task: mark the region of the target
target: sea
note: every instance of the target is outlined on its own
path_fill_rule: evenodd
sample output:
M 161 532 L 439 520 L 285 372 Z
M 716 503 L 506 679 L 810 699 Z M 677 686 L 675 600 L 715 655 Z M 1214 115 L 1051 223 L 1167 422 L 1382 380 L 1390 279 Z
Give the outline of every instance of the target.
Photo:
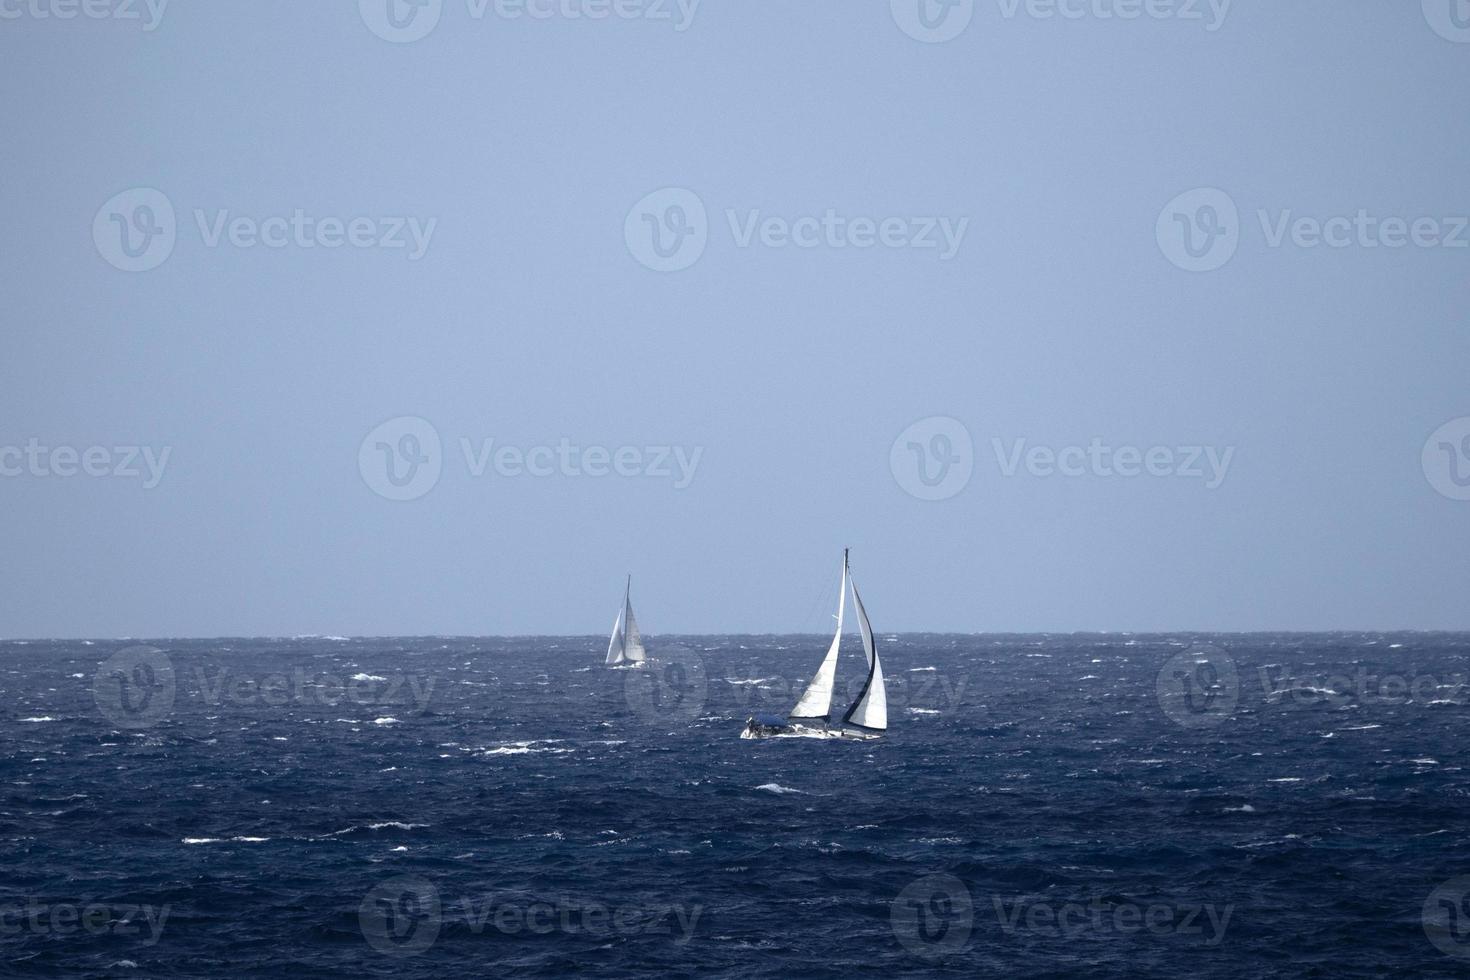
M 746 718 L 790 709 L 830 641 L 822 636 L 651 636 L 650 663 L 633 669 L 605 668 L 606 638 L 298 638 L 0 643 L 0 977 L 860 977 L 1449 977 L 1470 974 L 1470 634 L 1330 634 L 877 635 L 890 727 L 881 739 L 739 738 Z M 856 635 L 844 647 L 832 710 L 840 716 L 868 676 Z

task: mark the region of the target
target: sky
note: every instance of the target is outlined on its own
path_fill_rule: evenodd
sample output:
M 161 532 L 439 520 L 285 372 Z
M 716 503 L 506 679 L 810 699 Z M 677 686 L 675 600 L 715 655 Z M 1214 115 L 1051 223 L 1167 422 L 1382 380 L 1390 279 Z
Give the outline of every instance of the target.
M 591 634 L 610 628 L 627 574 L 645 633 L 826 631 L 843 548 L 880 632 L 1470 628 L 1470 221 L 1470 3 L 1204 0 L 828 0 L 799 4 L 744 0 L 345 0 L 222 4 L 121 0 L 0 0 L 0 209 L 0 542 L 0 637 Z

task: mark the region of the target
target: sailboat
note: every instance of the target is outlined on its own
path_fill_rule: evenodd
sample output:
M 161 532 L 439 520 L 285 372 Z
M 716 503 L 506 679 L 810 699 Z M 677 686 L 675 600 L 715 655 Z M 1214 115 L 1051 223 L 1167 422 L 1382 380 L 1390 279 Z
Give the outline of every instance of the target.
M 638 666 L 645 662 L 646 655 L 641 636 L 630 601 L 631 575 L 629 575 L 625 589 L 625 597 L 615 621 L 610 639 L 605 664 L 609 666 Z
M 741 738 L 756 738 L 786 736 L 793 737 L 868 739 L 879 737 L 887 730 L 887 707 L 885 682 L 870 623 L 856 586 L 851 577 L 848 550 L 844 549 L 836 630 L 826 655 L 801 697 L 786 718 L 756 717 L 749 719 Z M 867 663 L 867 678 L 859 694 L 837 724 L 832 723 L 831 708 L 837 664 L 842 637 L 846 595 L 850 586 Z

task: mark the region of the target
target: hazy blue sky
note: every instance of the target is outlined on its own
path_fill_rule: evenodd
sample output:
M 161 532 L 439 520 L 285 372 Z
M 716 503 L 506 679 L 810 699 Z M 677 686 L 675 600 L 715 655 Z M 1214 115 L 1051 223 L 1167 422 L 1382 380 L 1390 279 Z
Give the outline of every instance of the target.
M 87 0 L 96 17 L 59 18 L 68 0 L 0 0 L 3 331 L 0 388 L 0 636 L 605 632 L 628 571 L 647 632 L 825 630 L 843 545 L 878 630 L 1470 627 L 1470 258 L 1470 2 L 1068 0 L 1054 4 L 739 1 L 577 0 L 521 4 L 452 0 L 415 10 L 404 0 L 225 3 Z M 529 452 L 530 476 L 499 448 Z

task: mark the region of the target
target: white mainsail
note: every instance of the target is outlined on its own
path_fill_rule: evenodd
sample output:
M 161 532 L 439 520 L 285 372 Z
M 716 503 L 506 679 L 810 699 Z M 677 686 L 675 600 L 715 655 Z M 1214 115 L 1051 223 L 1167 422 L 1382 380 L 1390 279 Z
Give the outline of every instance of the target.
M 646 661 L 646 653 L 642 641 L 641 634 L 632 609 L 629 595 L 625 592 L 624 617 L 624 628 L 625 638 L 624 655 L 627 661 L 634 663 L 640 663 Z M 629 577 L 628 586 L 629 592 L 631 585 L 631 577 Z
M 854 581 L 852 588 L 864 649 L 869 667 L 869 678 L 862 692 L 844 717 L 843 722 L 873 730 L 887 730 L 887 718 L 886 687 L 870 624 Z
M 646 654 L 630 602 L 631 576 L 629 576 L 625 590 L 625 599 L 616 619 L 610 639 L 606 661 L 606 665 L 615 666 L 626 662 L 639 663 L 646 660 Z
M 828 651 L 818 670 L 797 704 L 790 713 L 791 718 L 829 718 L 839 651 L 843 628 L 843 618 L 848 579 L 848 569 L 845 555 L 839 591 L 839 603 L 836 630 Z

